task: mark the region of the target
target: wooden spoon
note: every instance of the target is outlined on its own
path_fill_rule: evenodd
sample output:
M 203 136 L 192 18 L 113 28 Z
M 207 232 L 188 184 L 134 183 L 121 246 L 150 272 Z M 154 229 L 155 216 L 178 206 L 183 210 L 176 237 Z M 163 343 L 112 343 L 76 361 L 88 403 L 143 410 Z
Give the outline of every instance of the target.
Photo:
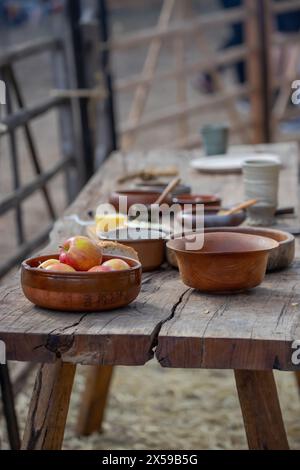
M 165 199 L 170 192 L 179 184 L 181 180 L 180 177 L 177 177 L 170 181 L 170 182 L 166 187 L 162 193 L 157 199 L 154 203 L 159 205 L 164 202 Z
M 166 187 L 162 193 L 156 200 L 154 203 L 159 205 L 163 203 L 169 193 L 179 184 L 181 180 L 180 177 L 177 177 L 170 181 L 170 182 Z M 131 218 L 130 216 L 130 222 L 132 222 L 138 218 L 141 220 L 142 215 L 140 214 L 139 214 Z M 149 221 L 150 213 L 150 207 L 149 205 L 147 220 L 145 218 L 145 221 Z
M 240 211 L 241 210 L 248 208 L 256 204 L 259 201 L 256 199 L 251 199 L 239 204 L 228 210 L 222 210 L 218 212 L 218 215 L 230 215 Z

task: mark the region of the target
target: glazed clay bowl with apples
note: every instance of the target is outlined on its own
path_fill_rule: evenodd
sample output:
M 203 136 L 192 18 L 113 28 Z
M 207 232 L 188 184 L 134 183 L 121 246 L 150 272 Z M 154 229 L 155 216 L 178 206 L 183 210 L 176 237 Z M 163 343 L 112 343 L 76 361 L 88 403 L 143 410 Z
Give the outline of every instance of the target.
M 102 260 L 104 264 L 111 260 L 117 260 L 128 263 L 128 269 L 118 270 L 88 271 L 90 272 L 76 271 L 65 271 L 41 269 L 40 265 L 48 260 L 59 260 L 59 254 L 42 256 L 29 259 L 23 262 L 21 268 L 21 283 L 24 294 L 31 302 L 40 307 L 62 311 L 82 312 L 97 311 L 106 311 L 125 306 L 134 301 L 140 292 L 142 271 L 141 264 L 137 261 L 129 258 L 117 256 L 109 256 L 103 255 Z

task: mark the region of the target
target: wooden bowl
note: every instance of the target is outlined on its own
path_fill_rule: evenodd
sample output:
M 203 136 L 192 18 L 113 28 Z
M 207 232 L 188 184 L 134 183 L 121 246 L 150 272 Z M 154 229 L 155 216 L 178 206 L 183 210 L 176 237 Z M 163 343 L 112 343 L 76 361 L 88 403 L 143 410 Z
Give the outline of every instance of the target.
M 204 227 L 214 227 L 235 226 L 239 226 L 245 221 L 246 217 L 246 212 L 242 210 L 230 215 L 218 215 L 217 210 L 213 206 L 210 208 L 208 207 L 204 214 Z M 184 225 L 186 230 L 195 230 L 199 226 L 197 218 L 198 217 L 194 210 L 180 211 L 176 216 L 177 220 Z
M 163 191 L 166 187 L 168 183 L 169 182 L 141 182 L 134 185 L 140 190 L 146 191 L 157 192 L 162 193 Z M 190 194 L 191 190 L 191 187 L 185 184 L 179 184 L 172 190 L 171 195 L 174 197 L 178 195 L 185 194 Z
M 127 210 L 133 205 L 138 204 L 143 204 L 147 207 L 155 203 L 158 198 L 161 194 L 161 191 L 153 192 L 155 191 L 135 190 L 129 190 L 119 190 L 112 193 L 109 198 L 109 203 L 113 205 L 115 209 L 120 213 L 122 209 L 119 205 L 119 200 L 120 196 L 127 196 Z M 166 199 L 165 203 L 170 204 L 172 201 L 170 194 Z
M 201 194 L 184 194 L 173 197 L 173 203 L 175 204 L 179 204 L 183 209 L 185 204 L 191 204 L 195 206 L 199 204 L 203 204 L 204 208 L 212 206 L 220 206 L 221 204 L 221 198 L 215 195 Z
M 133 248 L 138 254 L 142 267 L 143 272 L 152 271 L 159 268 L 165 259 L 165 239 L 161 237 L 154 238 L 150 239 L 141 239 L 133 240 L 128 238 L 121 235 L 117 238 L 115 237 L 116 233 L 114 230 L 111 235 L 109 231 L 105 235 L 103 234 L 99 238 L 103 240 L 117 241 L 117 242 Z M 127 231 L 123 229 L 119 229 L 119 233 L 125 232 Z M 159 236 L 159 232 L 157 231 L 157 232 Z
M 295 237 L 291 234 L 287 232 L 268 228 L 254 227 L 225 227 L 221 228 L 215 227 L 217 228 L 209 228 L 205 229 L 205 233 L 214 232 L 231 232 L 240 233 L 263 236 L 270 238 L 278 242 L 278 247 L 272 250 L 269 255 L 267 267 L 267 272 L 272 272 L 289 267 L 293 261 L 295 256 Z
M 293 262 L 295 255 L 295 237 L 291 234 L 287 232 L 273 229 L 257 227 L 217 227 L 213 228 L 205 228 L 205 233 L 218 232 L 228 232 L 243 233 L 264 236 L 275 240 L 280 244 L 270 252 L 267 265 L 267 272 L 271 272 L 288 268 Z M 173 250 L 166 248 L 166 257 L 169 264 L 174 267 L 178 268 L 177 258 Z
M 179 269 L 183 282 L 188 286 L 204 292 L 227 294 L 244 291 L 260 284 L 264 278 L 266 270 L 268 258 L 270 251 L 278 246 L 278 242 L 269 238 L 254 235 L 224 232 L 206 233 L 204 237 L 204 245 L 202 249 L 195 251 L 187 251 L 185 242 L 190 241 L 185 238 L 179 238 L 168 241 L 167 246 L 175 252 L 178 263 Z M 204 234 L 196 234 L 195 237 L 202 237 Z
M 129 304 L 138 296 L 141 286 L 141 264 L 134 260 L 128 258 L 117 256 L 103 256 L 104 261 L 113 258 L 119 258 L 124 260 L 130 265 L 130 269 L 121 271 L 101 272 L 84 272 L 66 273 L 52 272 L 38 268 L 39 264 L 48 259 L 58 259 L 58 254 L 32 258 L 24 261 L 21 267 L 21 282 L 23 291 L 28 300 L 40 307 L 56 310 L 77 312 L 100 311 L 106 311 L 121 307 Z

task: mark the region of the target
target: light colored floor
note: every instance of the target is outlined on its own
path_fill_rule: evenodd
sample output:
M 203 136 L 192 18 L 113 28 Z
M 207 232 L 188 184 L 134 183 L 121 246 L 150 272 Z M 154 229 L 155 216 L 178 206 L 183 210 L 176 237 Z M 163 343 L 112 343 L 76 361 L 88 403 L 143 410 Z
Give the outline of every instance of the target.
M 88 438 L 76 438 L 74 429 L 77 417 L 78 405 L 83 384 L 83 367 L 78 368 L 68 420 L 64 444 L 65 449 L 176 449 L 180 450 L 197 449 L 246 449 L 246 441 L 239 404 L 231 371 L 163 369 L 153 361 L 142 367 L 116 367 L 105 419 L 103 434 L 95 434 Z M 291 448 L 300 449 L 300 400 L 293 374 L 279 371 L 276 375 L 284 418 Z M 32 390 L 33 376 L 31 382 L 18 397 L 17 408 L 22 428 L 26 418 L 30 394 Z M 1 434 L 3 434 L 3 419 L 0 425 Z M 6 438 L 2 446 L 7 447 Z

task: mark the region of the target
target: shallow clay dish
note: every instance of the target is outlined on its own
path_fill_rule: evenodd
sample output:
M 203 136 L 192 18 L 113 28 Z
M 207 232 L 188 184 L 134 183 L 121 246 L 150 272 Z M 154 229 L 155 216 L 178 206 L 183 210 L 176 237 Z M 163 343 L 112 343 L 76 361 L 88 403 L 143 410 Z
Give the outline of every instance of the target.
M 187 251 L 185 246 L 187 239 L 181 238 L 170 240 L 167 244 L 168 248 L 175 252 L 182 280 L 186 285 L 204 292 L 213 293 L 228 294 L 236 292 L 241 292 L 259 285 L 264 278 L 266 270 L 268 258 L 270 251 L 278 246 L 278 242 L 269 238 L 253 235 L 224 232 L 206 233 L 204 239 L 204 245 L 201 250 L 193 251 Z M 196 238 L 204 235 L 196 234 Z
M 220 206 L 221 204 L 221 198 L 215 195 L 201 194 L 195 195 L 197 194 L 183 194 L 173 198 L 173 203 L 176 204 L 180 204 L 182 208 L 186 204 L 190 204 L 195 205 L 200 204 L 204 204 L 204 207 L 216 206 Z
M 153 231 L 153 235 L 155 236 L 155 232 L 157 232 L 157 237 L 155 238 L 133 240 L 128 238 L 127 229 L 120 229 L 118 238 L 116 238 L 116 231 L 108 232 L 104 235 L 103 233 L 99 238 L 103 240 L 107 240 L 116 241 L 132 248 L 137 252 L 140 261 L 144 272 L 151 271 L 159 268 L 165 259 L 165 240 L 158 231 Z
M 127 196 L 127 210 L 131 206 L 137 204 L 143 204 L 147 206 L 154 204 L 161 194 L 161 191 L 153 192 L 155 191 L 135 190 L 120 190 L 112 193 L 109 198 L 109 203 L 113 205 L 118 212 L 122 212 L 122 208 L 119 205 L 119 196 Z M 171 196 L 167 196 L 165 203 L 170 204 L 172 200 Z
M 24 295 L 33 303 L 41 307 L 55 310 L 76 312 L 82 311 L 86 312 L 91 311 L 106 311 L 121 307 L 129 304 L 138 296 L 141 286 L 141 264 L 134 260 L 128 258 L 117 256 L 104 256 L 103 261 L 113 258 L 119 258 L 124 260 L 130 265 L 130 269 L 122 271 L 103 272 L 97 272 L 91 273 L 83 272 L 67 273 L 51 272 L 38 268 L 39 264 L 50 258 L 58 258 L 58 254 L 54 255 L 41 256 L 23 261 L 21 269 L 21 282 Z
M 293 261 L 295 256 L 295 237 L 291 234 L 287 232 L 273 229 L 257 227 L 238 227 L 234 228 L 230 227 L 225 227 L 221 228 L 209 228 L 205 229 L 205 232 L 231 232 L 249 234 L 262 236 L 270 238 L 278 242 L 279 244 L 277 248 L 275 248 L 271 251 L 268 259 L 267 270 L 269 272 L 275 271 L 289 267 Z

